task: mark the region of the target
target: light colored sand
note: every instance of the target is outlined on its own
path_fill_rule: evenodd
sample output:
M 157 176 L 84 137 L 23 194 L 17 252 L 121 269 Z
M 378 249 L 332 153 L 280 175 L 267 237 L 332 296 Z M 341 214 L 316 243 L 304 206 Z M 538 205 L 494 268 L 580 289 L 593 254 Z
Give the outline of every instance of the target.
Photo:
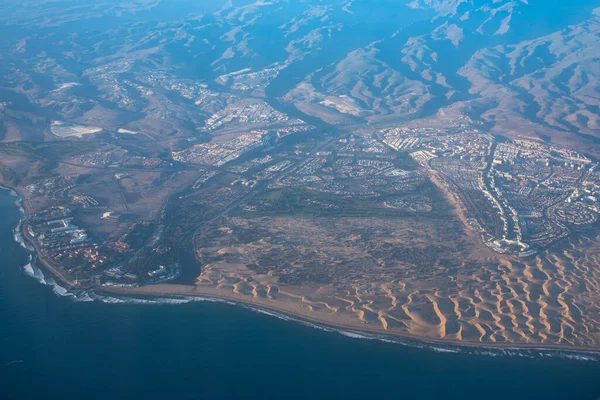
M 51 131 L 55 136 L 62 137 L 76 137 L 80 138 L 84 136 L 97 133 L 102 131 L 104 129 L 97 127 L 80 125 L 76 124 L 68 123 L 61 121 L 52 121 L 51 126 Z
M 476 276 L 466 275 L 456 280 L 456 285 L 442 289 L 433 287 L 427 282 L 421 283 L 417 289 L 412 282 L 391 282 L 383 284 L 359 284 L 346 288 L 338 288 L 331 286 L 281 286 L 274 277 L 257 275 L 238 264 L 219 264 L 206 266 L 196 285 L 163 285 L 126 289 L 110 289 L 125 294 L 151 294 L 158 295 L 179 294 L 211 296 L 233 300 L 280 311 L 325 324 L 425 339 L 474 344 L 536 346 L 600 349 L 600 270 L 598 262 L 600 251 L 600 236 L 597 241 L 568 243 L 563 251 L 543 254 L 527 262 L 506 259 L 489 261 L 480 265 Z
M 123 134 L 132 134 L 134 135 L 140 133 L 138 132 L 129 130 L 120 128 L 117 132 Z

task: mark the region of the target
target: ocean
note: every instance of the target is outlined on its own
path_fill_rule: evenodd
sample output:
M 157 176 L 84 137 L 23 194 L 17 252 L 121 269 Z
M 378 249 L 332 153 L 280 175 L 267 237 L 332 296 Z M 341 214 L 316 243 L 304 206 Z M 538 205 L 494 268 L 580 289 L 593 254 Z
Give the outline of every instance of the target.
M 388 342 L 375 337 L 321 328 L 267 313 L 221 302 L 179 300 L 147 303 L 78 294 L 79 300 L 52 285 L 51 278 L 28 266 L 30 254 L 14 239 L 14 229 L 22 216 L 9 191 L 0 191 L 0 399 L 274 399 L 586 399 L 595 400 L 600 397 L 600 355 L 539 350 L 494 350 L 432 345 L 408 341 Z

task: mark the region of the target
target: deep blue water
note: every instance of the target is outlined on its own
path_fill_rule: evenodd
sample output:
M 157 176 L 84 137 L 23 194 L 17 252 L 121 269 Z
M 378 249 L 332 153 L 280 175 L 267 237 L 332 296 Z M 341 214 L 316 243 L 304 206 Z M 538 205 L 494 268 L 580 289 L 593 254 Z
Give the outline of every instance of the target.
M 177 305 L 108 304 L 100 302 L 77 302 L 55 295 L 48 286 L 43 286 L 22 272 L 22 268 L 28 261 L 28 254 L 13 239 L 12 231 L 20 216 L 12 197 L 0 190 L 0 399 L 309 399 L 585 399 L 596 400 L 600 395 L 600 363 L 554 357 L 518 357 L 519 352 L 512 352 L 512 356 L 440 352 L 374 340 L 355 339 L 290 321 L 286 321 L 228 304 L 201 302 Z

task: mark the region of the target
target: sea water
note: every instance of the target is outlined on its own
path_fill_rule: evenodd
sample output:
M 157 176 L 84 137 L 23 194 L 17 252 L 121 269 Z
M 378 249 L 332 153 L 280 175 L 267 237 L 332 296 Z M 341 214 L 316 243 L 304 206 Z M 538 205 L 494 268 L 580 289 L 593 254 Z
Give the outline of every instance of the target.
M 490 349 L 443 346 L 352 332 L 342 332 L 294 320 L 284 315 L 206 299 L 179 298 L 175 299 L 135 300 L 102 296 L 94 293 L 71 293 L 57 286 L 48 274 L 36 267 L 34 258 L 17 240 L 21 237 L 13 231 L 22 217 L 16 199 L 8 191 L 0 190 L 0 399 L 356 399 L 597 399 L 600 395 L 600 360 L 596 354 L 544 350 Z

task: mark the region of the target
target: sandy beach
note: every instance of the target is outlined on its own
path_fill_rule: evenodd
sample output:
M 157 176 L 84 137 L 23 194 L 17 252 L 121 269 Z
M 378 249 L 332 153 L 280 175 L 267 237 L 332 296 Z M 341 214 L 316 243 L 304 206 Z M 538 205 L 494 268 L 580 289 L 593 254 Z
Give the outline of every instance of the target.
M 136 297 L 152 297 L 163 298 L 188 296 L 221 300 L 237 304 L 247 305 L 256 308 L 289 316 L 297 320 L 304 321 L 318 325 L 351 332 L 358 332 L 379 335 L 383 338 L 389 336 L 435 344 L 506 349 L 540 349 L 574 351 L 600 353 L 600 347 L 594 346 L 557 344 L 548 342 L 540 343 L 506 342 L 502 343 L 477 341 L 472 338 L 464 338 L 450 337 L 437 338 L 425 332 L 421 335 L 386 329 L 381 326 L 371 325 L 360 320 L 347 315 L 330 313 L 324 314 L 315 312 L 306 305 L 291 302 L 275 301 L 258 297 L 252 297 L 234 293 L 229 293 L 222 289 L 189 285 L 163 284 L 162 285 L 144 286 L 132 288 L 112 287 L 103 287 L 96 290 L 100 293 L 113 296 Z
M 597 300 L 600 278 L 597 267 L 600 253 L 600 237 L 580 237 L 566 240 L 556 251 L 547 251 L 527 261 L 486 255 L 478 265 L 463 265 L 459 273 L 444 280 L 433 277 L 386 281 L 383 277 L 373 277 L 369 283 L 346 285 L 285 285 L 269 274 L 262 275 L 250 270 L 245 264 L 232 264 L 220 262 L 204 265 L 195 283 L 186 285 L 166 284 L 131 287 L 98 286 L 90 289 L 115 295 L 167 297 L 172 296 L 193 296 L 217 298 L 275 311 L 326 326 L 440 343 L 494 347 L 550 348 L 592 351 L 600 350 L 600 311 Z M 66 287 L 76 287 L 75 283 L 68 280 L 46 260 L 37 258 L 39 262 Z M 216 248 L 220 254 L 248 254 L 248 248 Z M 22 226 L 22 235 L 31 243 L 35 242 L 27 236 L 25 222 Z M 24 200 L 24 212 L 29 215 L 30 209 Z

